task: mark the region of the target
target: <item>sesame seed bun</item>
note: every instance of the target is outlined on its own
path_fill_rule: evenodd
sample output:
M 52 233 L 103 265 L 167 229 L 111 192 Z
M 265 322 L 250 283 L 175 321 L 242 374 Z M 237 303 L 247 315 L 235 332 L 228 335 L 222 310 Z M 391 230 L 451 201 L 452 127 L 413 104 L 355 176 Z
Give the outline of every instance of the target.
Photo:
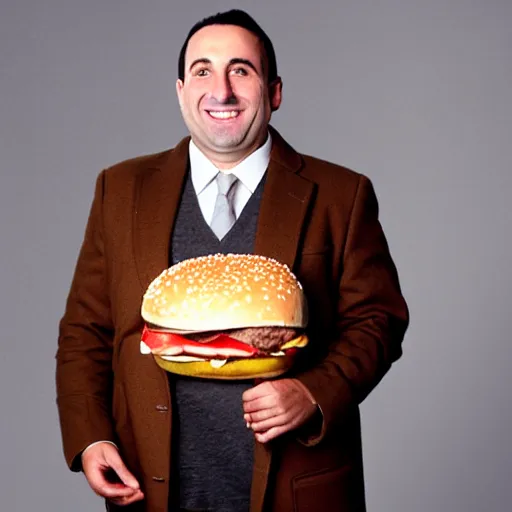
M 218 331 L 228 329 L 251 327 L 276 326 L 303 328 L 307 325 L 307 308 L 302 286 L 287 266 L 273 259 L 257 255 L 217 254 L 185 260 L 162 272 L 150 285 L 143 298 L 141 314 L 145 321 L 165 329 L 186 332 Z

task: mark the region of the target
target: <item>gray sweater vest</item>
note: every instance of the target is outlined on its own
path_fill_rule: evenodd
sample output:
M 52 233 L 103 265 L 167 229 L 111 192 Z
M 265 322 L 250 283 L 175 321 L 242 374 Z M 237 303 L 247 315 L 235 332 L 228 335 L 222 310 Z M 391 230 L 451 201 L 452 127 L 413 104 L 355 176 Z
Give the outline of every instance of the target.
M 179 484 L 179 505 L 184 508 L 223 512 L 243 512 L 249 510 L 249 503 L 253 458 L 253 433 L 247 429 L 243 418 L 242 393 L 253 385 L 253 381 L 227 381 L 187 378 L 170 374 L 170 382 L 173 399 L 175 443 L 173 447 L 174 465 L 178 472 L 176 480 Z M 185 185 L 172 237 L 171 250 L 171 265 L 186 259 L 216 253 L 252 253 L 253 249 L 260 203 L 264 184 L 262 180 L 229 233 L 219 242 L 202 215 L 189 174 Z

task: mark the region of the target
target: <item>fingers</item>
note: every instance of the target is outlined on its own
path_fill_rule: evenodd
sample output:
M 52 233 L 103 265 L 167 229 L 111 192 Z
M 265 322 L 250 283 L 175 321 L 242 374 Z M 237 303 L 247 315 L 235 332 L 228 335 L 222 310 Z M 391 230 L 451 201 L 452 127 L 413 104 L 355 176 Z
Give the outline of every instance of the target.
M 254 431 L 256 440 L 260 442 L 267 442 L 282 434 L 298 427 L 307 421 L 314 413 L 316 406 L 311 394 L 307 388 L 293 379 L 284 379 L 275 381 L 269 381 L 254 387 L 244 393 L 243 398 L 244 422 Z
M 144 497 L 143 492 L 139 490 L 132 492 L 134 493 L 130 496 L 126 496 L 117 498 L 111 498 L 108 500 L 115 504 L 121 506 L 126 506 L 138 501 L 142 500 Z
M 88 449 L 82 456 L 82 464 L 84 472 L 89 484 L 95 493 L 105 498 L 112 500 L 120 500 L 128 504 L 143 498 L 138 482 L 126 467 L 121 458 L 117 449 L 113 445 L 106 443 L 101 443 Z
M 275 390 L 274 389 L 270 381 L 266 381 L 251 388 L 245 391 L 242 395 L 242 399 L 244 403 L 264 397 L 273 394 Z
M 268 409 L 276 406 L 276 398 L 273 396 L 266 396 L 266 397 L 255 399 L 251 401 L 247 402 L 243 402 L 243 407 L 244 413 L 253 413 L 259 411 Z
M 250 410 L 244 414 L 244 419 L 247 423 L 251 423 L 263 421 L 280 415 L 284 414 L 285 410 L 275 407 L 271 407 L 265 408 L 254 409 L 254 412 Z
M 265 409 L 258 409 L 254 412 L 246 413 L 244 415 L 244 420 L 247 424 L 248 428 L 250 428 L 255 432 L 262 432 L 277 427 L 286 427 L 279 432 L 284 432 L 296 427 L 296 423 L 295 418 L 297 415 L 294 407 L 291 404 L 290 407 L 286 408 L 282 406 L 269 407 Z
M 131 488 L 122 483 L 114 482 L 110 481 L 107 477 L 107 473 L 104 468 L 94 465 L 85 470 L 84 471 L 89 484 L 95 493 L 105 498 L 112 498 L 130 496 L 134 493 L 134 489 Z
M 295 390 L 290 388 L 289 384 L 285 384 L 289 379 L 285 381 L 279 382 L 266 382 L 248 390 L 244 393 L 243 398 L 254 396 L 248 393 L 259 388 L 264 391 L 248 401 L 244 399 L 243 403 L 244 418 L 247 423 L 264 420 L 270 417 L 284 414 L 295 405 L 294 395 L 296 394 Z M 284 382 L 285 386 L 280 385 Z
M 244 415 L 244 421 L 249 424 L 253 427 L 254 425 L 267 420 L 280 418 L 276 424 L 282 424 L 290 419 L 291 415 L 290 412 L 290 408 L 286 408 L 282 406 L 276 406 L 270 407 L 266 408 L 262 408 L 254 409 L 254 412 L 246 412 Z
M 134 490 L 139 490 L 139 484 L 135 478 L 126 467 L 118 453 L 116 449 L 106 457 L 109 467 L 113 469 L 123 484 L 130 488 Z
M 280 407 L 275 407 L 262 410 L 244 415 L 244 419 L 251 429 L 255 432 L 262 432 L 275 427 L 286 427 L 286 431 L 290 430 L 296 427 L 301 414 L 295 407 L 291 406 L 287 409 Z
M 262 421 L 254 422 L 250 422 L 250 428 L 255 432 L 263 432 L 271 429 L 271 428 L 288 426 L 287 431 L 294 427 L 292 427 L 292 423 L 286 415 L 282 415 L 278 416 L 274 416 Z
M 276 426 L 278 427 L 273 427 L 268 430 L 264 432 L 255 432 L 255 438 L 258 442 L 262 443 L 266 443 L 291 430 L 285 426 Z

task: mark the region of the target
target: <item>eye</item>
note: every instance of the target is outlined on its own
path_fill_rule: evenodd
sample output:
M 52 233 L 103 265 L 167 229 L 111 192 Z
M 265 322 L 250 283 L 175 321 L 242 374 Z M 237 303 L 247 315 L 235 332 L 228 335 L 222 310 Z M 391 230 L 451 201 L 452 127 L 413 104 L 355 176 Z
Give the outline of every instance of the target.
M 233 74 L 241 76 L 247 76 L 248 74 L 247 70 L 245 68 L 241 67 L 236 67 L 238 68 L 234 68 L 231 72 Z
M 209 72 L 207 69 L 203 68 L 199 69 L 195 72 L 195 75 L 199 77 L 203 77 L 208 76 Z

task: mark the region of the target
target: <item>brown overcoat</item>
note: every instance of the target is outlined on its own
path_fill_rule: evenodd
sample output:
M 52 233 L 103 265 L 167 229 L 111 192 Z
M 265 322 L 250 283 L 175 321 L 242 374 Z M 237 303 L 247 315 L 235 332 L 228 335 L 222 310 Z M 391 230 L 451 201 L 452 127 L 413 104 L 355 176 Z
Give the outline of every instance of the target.
M 296 152 L 272 129 L 273 145 L 258 221 L 254 252 L 288 263 L 304 286 L 310 310 L 309 336 L 312 343 L 292 376 L 301 380 L 315 396 L 323 416 L 323 427 L 315 433 L 291 432 L 265 446 L 256 442 L 250 512 L 365 511 L 358 405 L 401 354 L 401 343 L 408 321 L 408 310 L 400 291 L 396 270 L 378 219 L 377 201 L 369 179 L 352 171 Z M 98 177 L 94 199 L 60 331 L 57 358 L 57 398 L 66 460 L 72 469 L 78 469 L 79 454 L 89 444 L 102 439 L 116 442 L 128 467 L 140 481 L 146 500 L 122 510 L 166 511 L 172 475 L 171 430 L 172 409 L 168 378 L 149 355 L 141 355 L 139 346 L 142 324 L 140 313 L 142 295 L 153 278 L 169 265 L 170 237 L 188 165 L 188 137 L 171 150 L 127 161 L 102 172 Z

